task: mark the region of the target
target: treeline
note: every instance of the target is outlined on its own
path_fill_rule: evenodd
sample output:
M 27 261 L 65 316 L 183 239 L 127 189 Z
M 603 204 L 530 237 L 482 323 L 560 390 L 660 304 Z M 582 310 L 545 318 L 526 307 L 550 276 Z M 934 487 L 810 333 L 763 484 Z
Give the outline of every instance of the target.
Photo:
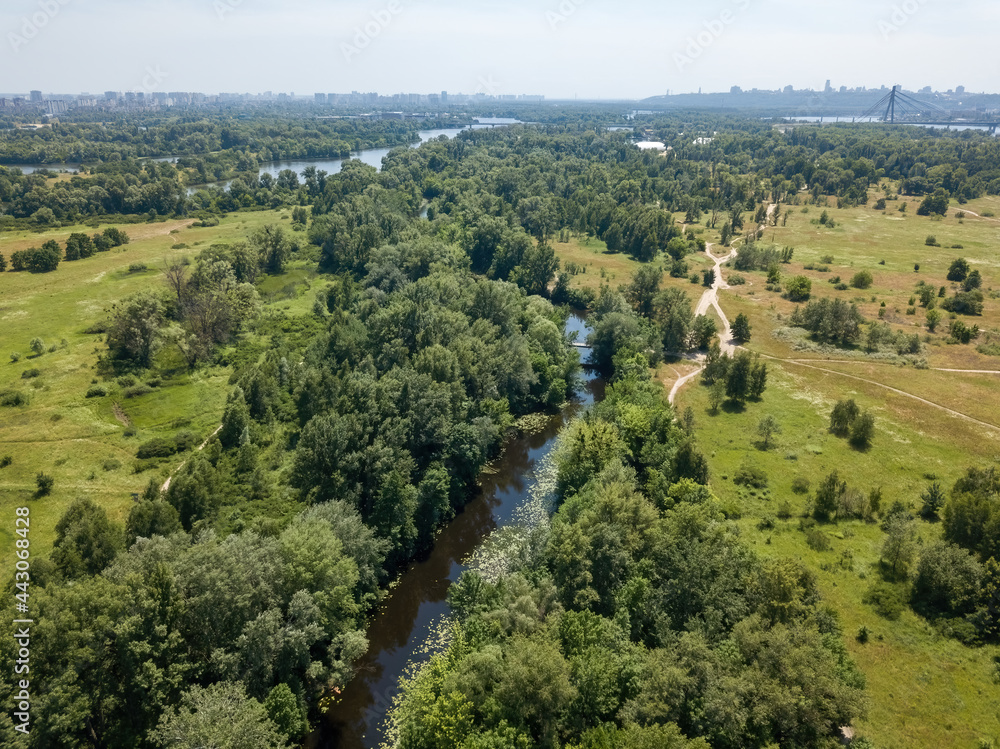
M 367 148 L 382 148 L 414 142 L 425 124 L 398 120 L 318 119 L 307 111 L 296 117 L 293 111 L 269 113 L 256 109 L 251 112 L 203 111 L 183 114 L 131 113 L 125 115 L 101 114 L 98 121 L 57 122 L 44 128 L 0 130 L 0 164 L 95 164 L 151 157 L 194 156 L 236 150 L 254 153 L 261 161 L 346 156 L 351 152 Z
M 708 488 L 693 478 L 691 440 L 676 424 L 660 386 L 626 376 L 608 388 L 607 399 L 569 429 L 559 448 L 558 483 L 562 504 L 551 523 L 515 554 L 519 567 L 496 580 L 466 571 L 448 594 L 456 618 L 453 643 L 408 683 L 395 719 L 400 749 L 508 747 L 659 747 L 836 746 L 840 726 L 865 713 L 864 679 L 847 654 L 835 615 L 820 603 L 812 575 L 794 560 L 761 560 L 745 545 Z
M 104 252 L 129 243 L 130 239 L 124 231 L 115 227 L 110 227 L 91 236 L 81 233 L 73 233 L 68 238 L 64 248 L 55 240 L 48 240 L 38 248 L 31 248 L 13 252 L 10 259 L 11 271 L 20 271 L 27 270 L 34 273 L 53 272 L 62 260 L 71 261 L 89 258 L 98 252 Z M 0 273 L 6 269 L 6 260 L 0 254 Z

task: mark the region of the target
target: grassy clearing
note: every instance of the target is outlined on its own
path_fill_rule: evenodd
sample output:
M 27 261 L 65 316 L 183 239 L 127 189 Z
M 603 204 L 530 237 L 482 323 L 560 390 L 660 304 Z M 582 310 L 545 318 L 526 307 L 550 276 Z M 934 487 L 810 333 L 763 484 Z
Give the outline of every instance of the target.
M 932 479 L 947 487 L 971 464 L 986 464 L 1000 454 L 1000 430 L 986 430 L 962 420 L 940 416 L 912 400 L 863 383 L 791 365 L 777 365 L 771 368 L 770 386 L 762 402 L 748 404 L 744 410 L 710 413 L 706 388 L 692 383 L 678 395 L 678 409 L 693 408 L 699 445 L 710 460 L 713 488 L 723 501 L 740 509 L 745 536 L 762 554 L 798 558 L 815 572 L 824 597 L 839 613 L 848 647 L 867 677 L 871 714 L 857 726 L 881 748 L 975 746 L 980 739 L 1000 740 L 1000 720 L 996 711 L 1000 690 L 992 659 L 1000 648 L 973 649 L 938 635 L 926 622 L 907 610 L 898 621 L 883 620 L 862 599 L 868 586 L 879 577 L 879 558 L 883 535 L 878 525 L 854 520 L 820 527 L 831 543 L 829 551 L 814 551 L 799 528 L 799 518 L 808 508 L 809 496 L 792 492 L 793 478 L 808 477 L 813 487 L 833 469 L 860 491 L 882 487 L 884 508 L 897 500 L 917 510 L 920 494 Z M 829 412 L 837 398 L 853 397 L 861 407 L 875 409 L 878 434 L 870 451 L 859 452 L 828 432 Z M 768 491 L 747 491 L 732 482 L 736 470 L 745 459 L 764 469 L 770 478 Z M 774 415 L 783 429 L 774 446 L 766 452 L 757 447 L 756 424 L 766 414 Z M 919 521 L 923 543 L 940 536 L 940 526 Z M 863 625 L 872 633 L 869 643 L 861 644 L 854 637 Z M 783 505 L 792 515 L 787 521 L 778 518 Z
M 229 368 L 206 367 L 190 373 L 174 364 L 171 350 L 162 351 L 159 361 L 169 376 L 149 374 L 139 380 L 162 379 L 148 394 L 126 399 L 121 384 L 103 379 L 95 370 L 99 350 L 103 350 L 102 336 L 85 332 L 114 302 L 140 289 L 160 286 L 164 261 L 193 256 L 213 243 L 239 240 L 263 224 L 281 221 L 284 210 L 229 215 L 215 228 L 194 228 L 191 220 L 122 226 L 132 239 L 129 245 L 79 261 L 62 263 L 54 273 L 0 273 L 0 391 L 13 389 L 29 395 L 30 403 L 22 407 L 0 407 L 0 455 L 11 455 L 13 464 L 0 470 L 0 517 L 12 517 L 14 508 L 28 503 L 32 513 L 32 547 L 37 554 L 47 553 L 53 540 L 55 524 L 71 501 L 82 494 L 94 497 L 120 523 L 126 518 L 134 493 L 142 491 L 152 477 L 162 480 L 187 456 L 181 454 L 135 474 L 137 445 L 154 437 L 167 437 L 188 430 L 201 441 L 217 427 L 228 388 Z M 268 279 L 261 293 L 275 308 L 298 312 L 311 308 L 312 296 L 299 293 L 313 273 L 314 263 L 293 263 L 286 275 Z M 13 232 L 0 236 L 0 252 L 9 257 L 11 250 L 39 245 L 48 239 L 64 240 L 74 230 L 93 232 L 91 227 L 71 227 L 43 233 Z M 0 564 L 11 562 L 13 549 L 10 523 L 0 523 Z M 38 471 L 55 477 L 54 489 L 48 497 L 34 498 Z M 47 351 L 35 358 L 28 344 L 36 335 L 44 340 Z M 96 383 L 109 389 L 108 396 L 85 398 L 87 390 Z M 148 271 L 128 272 L 131 264 L 144 263 Z M 135 426 L 136 436 L 125 437 L 126 422 Z M 39 369 L 38 376 L 23 380 L 24 372 Z M 13 364 L 8 356 L 15 351 L 23 356 Z
M 570 288 L 589 288 L 597 292 L 603 282 L 614 288 L 628 285 L 635 273 L 642 264 L 624 253 L 612 253 L 608 251 L 604 242 L 596 238 L 573 234 L 567 242 L 554 241 L 552 246 L 560 262 L 561 271 L 565 271 L 569 262 L 584 268 L 582 272 L 570 276 Z M 675 286 L 688 292 L 695 302 L 702 292 L 702 286 L 693 284 L 686 278 L 670 278 L 665 269 L 662 288 Z M 710 261 L 703 255 L 693 255 L 686 258 L 690 272 L 700 272 L 703 267 L 710 267 Z M 662 258 L 660 264 L 665 264 Z

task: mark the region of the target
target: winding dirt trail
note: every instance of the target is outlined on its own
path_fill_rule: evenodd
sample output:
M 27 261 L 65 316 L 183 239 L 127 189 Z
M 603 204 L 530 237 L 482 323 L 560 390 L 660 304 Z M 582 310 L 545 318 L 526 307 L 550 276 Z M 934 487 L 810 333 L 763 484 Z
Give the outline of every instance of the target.
M 711 250 L 717 245 L 706 243 L 705 253 L 714 263 L 715 278 L 713 285 L 702 294 L 695 311 L 695 315 L 706 315 L 710 307 L 714 309 L 722 323 L 723 329 L 720 334 L 720 351 L 731 356 L 740 347 L 733 338 L 730 322 L 719 304 L 718 290 L 730 288 L 723 279 L 721 267 L 736 257 L 738 253 L 734 243 L 741 240 L 735 239 L 730 253 L 721 257 L 716 256 Z M 694 372 L 679 378 L 675 381 L 668 396 L 669 402 L 673 405 L 676 395 L 683 386 L 697 376 L 704 367 L 702 366 Z M 702 363 L 705 359 L 704 354 L 686 356 L 683 358 Z M 771 217 L 777 208 L 777 204 L 770 204 L 766 216 Z M 767 220 L 759 228 L 766 228 Z
M 161 493 L 165 492 L 169 489 L 173 475 L 180 471 L 186 463 L 186 461 L 184 461 L 173 471 L 170 477 L 168 477 L 160 489 Z M 207 445 L 210 440 L 222 430 L 222 424 L 220 424 L 211 435 L 208 436 L 198 448 L 198 451 L 202 451 Z
M 711 307 L 715 310 L 723 324 L 724 328 L 720 336 L 720 348 L 722 352 L 731 355 L 740 347 L 733 339 L 730 323 L 719 303 L 718 290 L 731 288 L 723 281 L 720 267 L 737 256 L 738 252 L 735 247 L 726 256 L 718 257 L 712 253 L 713 244 L 707 244 L 705 252 L 715 263 L 715 283 L 702 294 L 696 309 L 696 315 L 706 314 Z M 762 354 L 764 358 L 804 367 L 866 383 L 912 399 L 960 418 L 1000 432 L 1000 426 L 986 422 L 929 400 L 873 380 L 825 368 L 816 364 L 817 360 L 787 359 Z M 704 366 L 695 371 L 676 379 L 671 388 L 668 401 L 673 405 L 677 394 L 681 388 L 700 374 Z M 1000 374 L 1000 370 L 973 370 L 933 368 L 934 371 L 969 374 Z M 829 360 L 829 363 L 842 363 L 859 364 L 870 363 L 863 360 Z M 701 362 L 705 359 L 704 355 L 684 357 L 691 360 Z M 768 207 L 767 217 L 772 216 L 777 207 L 774 203 Z M 969 215 L 977 216 L 972 211 L 966 211 Z M 760 228 L 768 226 L 766 221 Z

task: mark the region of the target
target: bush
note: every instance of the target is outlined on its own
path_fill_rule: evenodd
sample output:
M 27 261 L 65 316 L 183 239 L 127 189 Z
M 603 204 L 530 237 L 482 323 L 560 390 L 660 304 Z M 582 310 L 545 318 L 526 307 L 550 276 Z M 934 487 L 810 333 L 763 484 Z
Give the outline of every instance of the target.
M 792 301 L 804 301 L 808 299 L 811 293 L 811 280 L 804 276 L 793 276 L 786 281 L 785 287 L 788 298 Z
M 148 268 L 146 264 L 142 263 L 131 263 L 128 269 L 130 273 L 137 273 L 146 271 Z
M 29 379 L 38 377 L 41 373 L 39 369 L 35 368 L 31 368 L 26 370 L 21 373 L 21 379 Z
M 17 352 L 12 352 L 10 355 L 10 359 L 11 363 L 17 363 L 22 357 L 21 353 Z
M 181 431 L 175 435 L 174 440 L 176 452 L 183 452 L 194 448 L 199 442 L 197 436 L 189 431 Z
M 140 383 L 124 389 L 122 393 L 124 398 L 133 398 L 148 394 L 148 393 L 152 392 L 152 388 L 143 383 Z
M 8 455 L 4 455 L 0 460 L 0 468 L 4 468 L 12 464 L 12 456 Z
M 160 458 L 169 457 L 177 452 L 177 445 L 174 439 L 160 438 L 155 438 L 139 446 L 136 454 L 138 458 L 142 460 L 154 458 Z
M 11 390 L 0 391 L 0 406 L 19 407 L 28 405 L 30 401 L 30 397 L 21 391 Z
M 897 620 L 905 609 L 906 596 L 900 588 L 885 582 L 875 582 L 866 592 L 863 597 L 863 602 L 873 607 L 877 614 L 889 620 Z
M 46 496 L 50 494 L 54 485 L 54 478 L 41 472 L 36 475 L 37 497 Z
M 869 271 L 865 270 L 856 273 L 852 278 L 850 282 L 851 286 L 858 289 L 866 289 L 870 288 L 873 282 L 873 276 Z
M 925 245 L 935 247 L 941 246 L 935 236 L 930 235 L 925 238 Z
M 831 544 L 829 537 L 825 532 L 814 526 L 805 528 L 805 532 L 807 545 L 815 551 L 822 552 L 830 550 Z
M 758 466 L 754 465 L 748 461 L 744 461 L 736 472 L 733 479 L 734 484 L 748 486 L 757 489 L 765 489 L 768 485 L 768 478 L 766 472 Z
M 108 393 L 106 387 L 99 385 L 94 385 L 89 388 L 86 393 L 86 398 L 101 397 L 105 397 Z
M 103 462 L 102 466 L 104 471 L 108 472 L 116 470 L 121 467 L 121 462 L 116 459 L 108 459 Z
M 810 483 L 809 479 L 803 476 L 799 476 L 793 479 L 791 487 L 793 492 L 797 494 L 807 494 L 810 489 Z

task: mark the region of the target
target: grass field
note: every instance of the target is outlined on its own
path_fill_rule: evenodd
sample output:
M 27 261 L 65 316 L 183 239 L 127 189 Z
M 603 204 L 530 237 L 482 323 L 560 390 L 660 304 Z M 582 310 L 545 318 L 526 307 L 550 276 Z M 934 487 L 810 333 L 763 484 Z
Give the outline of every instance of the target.
M 200 442 L 218 426 L 228 388 L 229 369 L 208 366 L 191 373 L 182 367 L 169 368 L 177 353 L 165 347 L 157 362 L 171 371 L 149 394 L 125 399 L 120 385 L 106 380 L 95 369 L 99 352 L 105 350 L 101 335 L 85 333 L 116 301 L 140 289 L 159 286 L 164 260 L 193 256 L 213 243 L 239 240 L 264 223 L 282 222 L 283 211 L 230 214 L 217 227 L 195 228 L 190 220 L 122 226 L 132 239 L 128 245 L 75 262 L 62 262 L 52 274 L 0 273 L 0 391 L 17 390 L 31 397 L 27 407 L 0 407 L 0 455 L 11 455 L 12 464 L 0 470 L 0 518 L 12 519 L 15 506 L 30 505 L 32 553 L 47 554 L 53 540 L 55 525 L 67 506 L 79 495 L 92 496 L 120 523 L 126 518 L 134 493 L 142 491 L 153 476 L 163 480 L 185 457 L 181 454 L 139 474 L 134 472 L 137 445 L 154 437 L 190 431 Z M 10 252 L 54 239 L 64 242 L 72 231 L 94 232 L 91 227 L 70 227 L 44 233 L 12 232 L 0 235 L 0 252 L 9 258 Z M 262 297 L 305 280 L 315 265 L 292 266 L 284 276 L 267 279 Z M 0 521 L 0 566 L 12 561 L 12 522 Z M 35 477 L 40 471 L 56 479 L 51 495 L 35 499 Z M 311 307 L 311 298 L 301 301 L 285 291 L 273 305 L 279 308 Z M 110 388 L 108 396 L 86 398 L 87 389 L 98 382 Z M 45 353 L 34 357 L 28 343 L 39 336 L 46 344 Z M 147 271 L 129 272 L 132 264 L 146 264 Z M 134 426 L 136 435 L 125 437 L 126 422 Z M 11 352 L 21 353 L 20 362 L 10 362 Z M 37 377 L 22 378 L 29 370 L 38 370 Z
M 1000 648 L 970 648 L 941 634 L 907 608 L 897 622 L 883 619 L 861 599 L 878 573 L 883 534 L 878 525 L 852 520 L 820 527 L 831 543 L 828 551 L 815 551 L 798 525 L 812 494 L 795 494 L 791 484 L 798 476 L 810 480 L 812 488 L 833 469 L 860 491 L 881 487 L 883 509 L 897 500 L 917 511 L 924 488 L 933 480 L 948 489 L 968 466 L 1000 462 L 1000 374 L 945 373 L 934 368 L 1000 370 L 1000 358 L 980 354 L 973 345 L 949 344 L 947 315 L 935 335 L 923 328 L 923 309 L 915 316 L 905 314 L 917 280 L 955 290 L 945 278 L 949 263 L 960 255 L 981 272 L 986 299 L 983 317 L 962 319 L 989 332 L 1000 326 L 1000 301 L 989 294 L 1000 282 L 1000 222 L 985 218 L 955 218 L 956 210 L 1000 212 L 1000 199 L 988 198 L 951 208 L 945 219 L 916 216 L 916 200 L 902 214 L 890 200 L 888 210 L 792 207 L 786 227 L 768 228 L 763 241 L 796 248 L 792 264 L 781 266 L 783 275 L 806 275 L 813 280 L 813 298 L 830 296 L 857 302 L 865 318 L 876 319 L 882 301 L 886 303 L 885 319 L 896 329 L 920 333 L 925 343 L 926 370 L 898 361 L 876 361 L 859 351 L 841 351 L 808 346 L 799 350 L 772 334 L 785 326 L 794 305 L 765 287 L 765 273 L 742 272 L 748 283 L 720 293 L 720 303 L 730 320 L 742 311 L 750 318 L 754 333 L 748 349 L 783 361 L 769 360 L 769 387 L 761 403 L 748 403 L 745 408 L 710 413 L 707 389 L 693 381 L 678 394 L 677 407 L 694 409 L 699 447 L 709 458 L 714 492 L 739 514 L 745 536 L 762 554 L 798 558 L 816 573 L 822 594 L 840 615 L 847 646 L 867 677 L 871 712 L 856 726 L 880 748 L 992 746 L 1000 743 L 1000 673 L 996 664 Z M 841 398 L 852 398 L 876 415 L 877 431 L 872 449 L 861 453 L 828 431 L 830 409 Z M 751 491 L 733 484 L 734 473 L 745 460 L 764 469 L 770 478 L 768 491 Z M 755 427 L 766 413 L 776 417 L 783 431 L 769 450 L 761 451 Z M 875 276 L 871 289 L 838 291 L 826 280 L 839 275 L 845 283 L 862 268 Z M 921 543 L 940 538 L 940 526 L 919 520 Z M 834 230 L 811 223 L 824 209 L 837 222 Z M 656 375 L 669 386 L 676 373 L 662 366 Z M 863 625 L 872 633 L 864 645 L 855 636 Z M 943 247 L 925 245 L 932 234 Z M 975 421 L 951 414 L 945 408 L 972 417 Z
M 824 598 L 839 612 L 848 647 L 867 676 L 871 710 L 868 719 L 859 723 L 860 730 L 883 748 L 976 746 L 979 739 L 1000 740 L 1000 723 L 995 706 L 1000 702 L 1000 685 L 992 659 L 1000 648 L 970 648 L 937 634 L 927 622 L 907 610 L 898 621 L 884 621 L 861 600 L 870 582 L 876 578 L 883 534 L 877 524 L 849 521 L 822 527 L 831 542 L 830 551 L 814 552 L 797 526 L 802 513 L 807 510 L 810 495 L 793 493 L 792 481 L 801 475 L 815 485 L 834 469 L 852 486 L 865 492 L 881 486 L 883 508 L 898 500 L 917 511 L 920 494 L 933 479 L 949 487 L 968 465 L 989 462 L 1000 452 L 1000 429 L 988 431 L 958 419 L 939 417 L 909 399 L 808 369 L 779 365 L 771 367 L 769 388 L 761 403 L 750 403 L 741 411 L 710 412 L 707 389 L 692 383 L 678 394 L 678 409 L 693 408 L 699 447 L 710 459 L 713 491 L 725 502 L 740 508 L 744 535 L 762 554 L 798 558 L 815 571 Z M 830 409 L 837 399 L 849 397 L 876 413 L 878 435 L 870 451 L 859 452 L 828 431 Z M 749 491 L 732 483 L 736 469 L 747 459 L 767 471 L 769 492 Z M 776 417 L 783 430 L 768 451 L 759 450 L 756 425 L 766 413 Z M 917 521 L 924 542 L 940 534 L 938 525 Z M 863 625 L 873 634 L 864 646 L 853 637 Z M 793 515 L 788 521 L 776 518 L 785 502 Z M 774 528 L 758 529 L 765 516 Z M 850 570 L 840 564 L 849 551 Z

